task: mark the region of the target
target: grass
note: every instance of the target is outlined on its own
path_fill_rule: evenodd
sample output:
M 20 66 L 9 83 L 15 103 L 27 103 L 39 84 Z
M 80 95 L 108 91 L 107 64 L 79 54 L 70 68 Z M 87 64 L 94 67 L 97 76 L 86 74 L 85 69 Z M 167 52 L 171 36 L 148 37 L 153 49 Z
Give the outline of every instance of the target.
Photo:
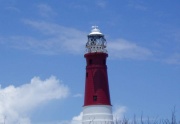
M 159 118 L 152 119 L 148 118 L 150 117 L 145 118 L 141 115 L 140 119 L 137 119 L 135 115 L 133 119 L 131 119 L 131 120 L 124 117 L 124 118 L 119 120 L 115 120 L 114 124 L 180 124 L 180 120 L 178 120 L 176 119 L 175 110 L 175 106 L 172 112 L 172 114 L 170 118 L 171 119 L 157 119 Z

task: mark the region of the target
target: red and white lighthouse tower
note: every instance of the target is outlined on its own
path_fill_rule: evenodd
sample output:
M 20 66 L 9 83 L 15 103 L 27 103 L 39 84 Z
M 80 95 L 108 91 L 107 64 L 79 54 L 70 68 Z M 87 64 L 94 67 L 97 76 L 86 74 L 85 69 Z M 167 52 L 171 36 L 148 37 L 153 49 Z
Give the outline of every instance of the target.
M 85 124 L 91 124 L 89 123 L 98 124 L 112 124 L 113 122 L 112 109 L 110 98 L 109 88 L 107 70 L 106 59 L 108 56 L 106 48 L 106 40 L 104 36 L 100 31 L 97 26 L 93 26 L 91 32 L 88 36 L 88 40 L 86 44 L 86 53 L 84 56 L 86 59 L 86 64 L 87 62 L 86 68 L 85 89 L 84 103 L 83 110 L 83 114 L 82 123 Z

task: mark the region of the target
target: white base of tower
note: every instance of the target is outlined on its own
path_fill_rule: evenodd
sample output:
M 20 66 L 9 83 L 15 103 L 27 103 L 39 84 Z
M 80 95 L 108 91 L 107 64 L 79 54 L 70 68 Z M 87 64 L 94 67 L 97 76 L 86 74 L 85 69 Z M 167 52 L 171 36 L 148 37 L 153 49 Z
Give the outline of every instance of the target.
M 83 107 L 83 111 L 82 124 L 113 124 L 112 108 L 111 106 L 107 105 L 91 105 L 89 106 L 85 106 Z

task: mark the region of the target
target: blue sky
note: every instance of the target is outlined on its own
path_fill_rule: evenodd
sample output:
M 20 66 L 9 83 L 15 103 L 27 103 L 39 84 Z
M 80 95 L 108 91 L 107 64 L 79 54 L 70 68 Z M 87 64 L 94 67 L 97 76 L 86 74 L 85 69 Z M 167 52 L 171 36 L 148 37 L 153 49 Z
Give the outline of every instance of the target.
M 85 61 L 84 56 L 87 37 L 91 30 L 91 25 L 98 25 L 100 30 L 105 36 L 108 43 L 107 46 L 109 56 L 107 61 L 109 78 L 110 91 L 114 114 L 119 117 L 125 116 L 131 118 L 135 115 L 140 117 L 143 112 L 144 117 L 157 118 L 170 118 L 171 112 L 175 105 L 177 119 L 180 119 L 180 59 L 180 10 L 179 12 L 180 1 L 176 0 L 168 1 L 170 0 L 122 0 L 124 1 L 116 0 L 60 0 L 40 0 L 36 1 L 20 0 L 0 0 L 0 86 L 0 124 L 5 119 L 6 123 L 13 124 L 19 123 L 28 124 L 46 124 L 73 123 L 80 118 L 80 112 L 82 111 L 85 77 Z

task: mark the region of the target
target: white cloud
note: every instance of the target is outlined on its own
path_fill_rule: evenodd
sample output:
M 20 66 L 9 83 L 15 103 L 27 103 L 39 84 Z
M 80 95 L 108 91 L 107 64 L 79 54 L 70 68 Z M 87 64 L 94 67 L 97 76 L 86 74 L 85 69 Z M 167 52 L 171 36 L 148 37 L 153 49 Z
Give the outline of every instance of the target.
M 44 17 L 48 17 L 52 15 L 56 15 L 58 13 L 55 13 L 51 7 L 48 5 L 43 3 L 38 5 L 37 6 L 39 10 L 39 14 Z
M 70 124 L 82 124 L 82 120 L 83 112 L 81 112 L 78 116 L 74 116 L 71 121 Z
M 30 83 L 24 84 L 18 87 L 13 86 L 13 85 L 3 88 L 0 89 L 0 122 L 1 124 L 4 120 L 4 116 L 5 117 L 7 118 L 5 119 L 8 124 L 20 124 L 18 123 L 27 124 L 31 124 L 30 118 L 29 117 L 29 113 L 38 106 L 43 103 L 55 99 L 61 99 L 67 97 L 67 96 L 69 92 L 68 87 L 67 87 L 60 83 L 60 81 L 53 76 L 51 76 L 51 77 L 45 80 L 42 80 L 38 77 L 36 77 L 32 78 Z
M 10 46 L 17 49 L 21 49 L 33 51 L 34 53 L 43 54 L 59 54 L 64 53 L 79 54 L 83 54 L 85 50 L 86 36 L 87 34 L 83 32 L 73 28 L 68 28 L 57 24 L 41 21 L 23 20 L 24 23 L 29 26 L 39 31 L 39 35 L 42 37 L 28 36 L 14 36 L 4 37 L 0 37 L 0 43 L 4 45 Z
M 75 29 L 73 28 L 68 28 L 57 24 L 49 23 L 41 21 L 42 22 L 33 21 L 29 20 L 25 20 L 24 22 L 29 25 L 38 30 L 49 38 L 48 40 L 43 40 L 43 44 L 44 44 L 43 48 L 53 50 L 53 51 L 61 53 L 62 52 L 78 53 L 84 53 L 81 51 L 84 51 L 84 47 L 86 42 L 86 33 L 83 32 Z
M 105 8 L 107 4 L 105 0 L 98 0 L 96 4 L 98 4 L 96 5 L 102 8 Z
M 73 95 L 73 97 L 83 97 L 83 94 L 78 93 L 78 94 Z
M 21 12 L 19 8 L 18 10 L 18 8 L 13 6 L 6 7 L 7 10 L 14 12 L 20 13 Z
M 111 56 L 111 57 L 116 58 L 121 58 L 121 59 L 123 58 L 127 59 L 125 58 L 136 59 L 147 59 L 147 58 L 152 56 L 152 52 L 148 49 L 143 47 L 141 47 L 134 43 L 132 43 L 126 40 L 122 39 L 117 39 L 119 40 L 116 40 L 112 42 L 109 41 L 108 44 L 108 50 Z
M 117 106 L 119 107 L 115 107 L 113 113 L 113 117 L 114 121 L 118 120 L 123 119 L 124 115 L 127 110 L 128 109 L 124 106 Z
M 57 24 L 41 21 L 23 20 L 24 23 L 29 26 L 37 30 L 40 34 L 38 35 L 44 35 L 40 37 L 30 36 L 11 36 L 7 38 L 0 37 L 0 43 L 4 45 L 6 41 L 9 47 L 10 46 L 15 48 L 29 50 L 39 54 L 59 54 L 63 53 L 78 54 L 83 54 L 85 50 L 85 45 L 87 41 L 87 37 L 86 37 L 88 33 L 83 32 L 73 28 L 68 28 Z M 108 40 L 108 44 L 107 48 L 111 57 L 121 59 L 146 59 L 152 56 L 152 52 L 148 49 L 137 45 L 137 44 L 130 42 L 124 39 L 119 39 L 112 41 L 112 42 Z
M 148 8 L 144 5 L 143 1 L 139 2 L 141 1 L 137 2 L 138 1 L 134 2 L 136 1 L 129 1 L 128 7 L 130 7 L 137 10 L 146 11 Z
M 163 61 L 167 62 L 165 63 L 171 64 L 180 65 L 180 53 L 176 53 L 172 55 Z

